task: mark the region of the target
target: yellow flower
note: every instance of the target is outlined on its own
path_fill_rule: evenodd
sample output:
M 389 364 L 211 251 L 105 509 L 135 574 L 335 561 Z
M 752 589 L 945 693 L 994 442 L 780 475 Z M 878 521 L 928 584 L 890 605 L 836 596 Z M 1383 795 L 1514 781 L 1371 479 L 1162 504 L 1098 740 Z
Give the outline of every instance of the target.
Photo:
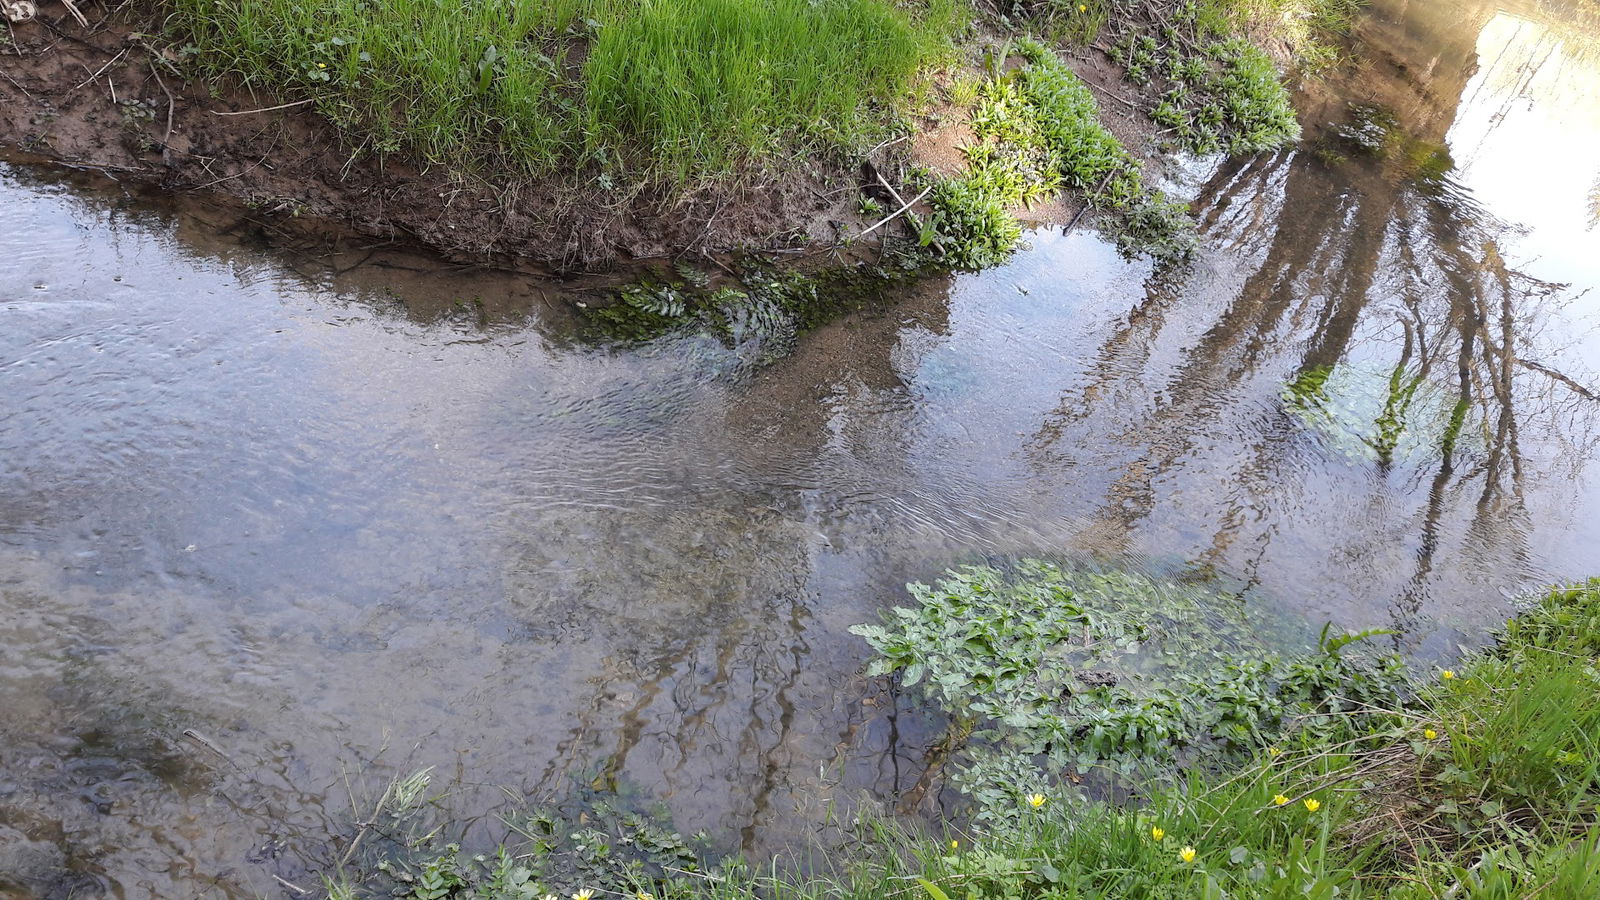
M 1276 758 L 1278 756 L 1282 753 L 1281 749 L 1276 747 L 1269 747 L 1267 751 L 1270 757 Z
M 1034 809 L 1038 809 L 1044 806 L 1047 802 L 1047 798 L 1043 795 L 1038 793 L 1027 795 L 1026 802 Z
M 1304 801 L 1304 805 L 1308 811 L 1314 812 L 1318 810 L 1321 805 L 1320 801 L 1314 798 L 1308 798 Z
M 950 846 L 953 850 L 959 848 L 959 840 L 955 839 L 951 839 Z
M 1279 793 L 1272 798 L 1275 805 L 1280 806 L 1286 805 L 1290 802 L 1290 798 L 1283 794 Z
M 1441 672 L 1441 678 L 1444 680 L 1451 680 L 1455 678 L 1457 674 L 1452 670 L 1446 669 Z
M 1426 728 L 1423 733 L 1425 739 L 1431 741 L 1437 739 L 1437 732 L 1431 728 Z
M 1158 826 L 1156 826 L 1151 828 L 1150 832 L 1152 839 L 1158 842 L 1163 841 L 1165 834 L 1165 830 Z
M 1086 12 L 1087 6 L 1080 3 L 1079 10 L 1080 13 Z
M 324 63 L 320 63 L 319 61 L 318 65 L 319 69 L 326 69 L 327 67 L 328 66 Z
M 1196 853 L 1195 849 L 1191 846 L 1185 846 L 1179 851 L 1179 855 L 1183 862 L 1187 863 L 1191 862 L 1195 859 Z
M 572 895 L 572 900 L 591 900 L 594 894 L 592 889 L 585 888 L 585 889 L 580 890 Z
M 642 891 L 636 893 L 635 900 L 655 900 L 651 894 Z

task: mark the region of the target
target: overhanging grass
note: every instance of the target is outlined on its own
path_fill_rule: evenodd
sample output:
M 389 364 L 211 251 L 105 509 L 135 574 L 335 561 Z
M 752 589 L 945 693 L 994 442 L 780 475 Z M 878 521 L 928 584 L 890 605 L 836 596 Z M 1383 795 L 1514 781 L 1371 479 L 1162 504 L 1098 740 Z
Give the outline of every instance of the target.
M 269 89 L 289 99 L 312 98 L 362 149 L 384 152 L 407 150 L 451 166 L 491 165 L 533 175 L 597 164 L 604 174 L 687 182 L 725 174 L 767 157 L 859 141 L 890 119 L 923 67 L 939 54 L 963 15 L 953 0 L 933 0 L 909 10 L 884 0 L 448 0 L 172 0 L 172 26 L 195 62 L 210 75 L 235 75 L 249 86 Z

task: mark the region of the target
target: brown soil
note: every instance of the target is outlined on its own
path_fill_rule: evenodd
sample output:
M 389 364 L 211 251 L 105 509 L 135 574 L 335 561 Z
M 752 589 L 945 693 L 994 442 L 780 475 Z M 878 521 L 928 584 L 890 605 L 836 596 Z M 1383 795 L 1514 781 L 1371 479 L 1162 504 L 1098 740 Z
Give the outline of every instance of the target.
M 90 24 L 80 25 L 59 0 L 41 0 L 36 19 L 10 26 L 11 47 L 0 47 L 0 143 L 70 166 L 97 170 L 120 181 L 158 185 L 165 193 L 194 192 L 236 198 L 275 218 L 306 216 L 340 221 L 365 234 L 421 242 L 455 259 L 516 261 L 560 272 L 606 269 L 627 261 L 716 255 L 734 249 L 773 250 L 825 246 L 866 225 L 857 201 L 859 172 L 842 161 L 814 161 L 783 173 L 674 197 L 643 189 L 627 197 L 565 179 L 507 181 L 435 167 L 420 169 L 399 159 L 354 155 L 333 125 L 304 105 L 279 106 L 282 100 L 174 77 L 174 52 L 149 34 L 159 29 L 147 4 L 98 5 L 91 0 L 76 0 Z
M 243 204 L 286 229 L 300 222 L 327 220 L 380 239 L 427 245 L 454 260 L 499 263 L 565 274 L 611 270 L 631 262 L 699 258 L 712 261 L 733 250 L 771 251 L 786 259 L 836 245 L 887 213 L 864 214 L 858 199 L 864 186 L 877 192 L 875 170 L 897 186 L 911 165 L 955 172 L 967 129 L 958 109 L 935 109 L 912 141 L 893 142 L 870 153 L 871 169 L 845 159 L 812 159 L 790 169 L 677 196 L 643 189 L 625 197 L 570 176 L 539 181 L 505 181 L 439 167 L 419 168 L 394 155 L 382 160 L 353 152 L 334 126 L 306 105 L 175 77 L 175 52 L 150 35 L 160 29 L 150 5 L 133 0 L 115 6 L 76 0 L 89 25 L 80 24 L 60 0 L 40 0 L 36 19 L 10 26 L 10 46 L 0 48 L 0 144 L 70 167 L 94 170 L 127 184 Z M 1091 50 L 1071 63 L 1100 96 L 1105 122 L 1136 154 L 1147 142 L 1150 124 L 1138 111 L 1115 99 L 1120 75 Z M 1061 200 L 1019 212 L 1026 223 L 1065 223 L 1078 213 L 1074 202 Z M 910 227 L 902 220 L 880 229 L 872 240 Z

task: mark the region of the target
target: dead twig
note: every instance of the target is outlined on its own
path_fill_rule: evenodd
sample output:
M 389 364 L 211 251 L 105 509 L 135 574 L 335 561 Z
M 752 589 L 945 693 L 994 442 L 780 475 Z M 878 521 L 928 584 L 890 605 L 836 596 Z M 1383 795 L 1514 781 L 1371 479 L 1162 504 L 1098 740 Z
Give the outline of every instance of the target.
M 898 143 L 907 139 L 911 135 L 907 134 L 889 139 L 879 144 L 867 152 L 863 157 L 869 157 L 876 152 L 894 144 Z
M 164 162 L 170 162 L 170 140 L 174 126 L 175 99 L 173 93 L 168 89 L 155 66 L 151 66 L 151 72 L 168 101 L 168 107 L 166 121 L 166 130 L 162 142 L 162 154 Z
M 264 108 L 239 111 L 212 111 L 212 115 L 223 116 L 231 116 L 246 115 L 274 111 L 303 105 L 315 102 L 315 97 Z
M 889 193 L 894 198 L 895 202 L 903 205 L 906 203 L 898 192 L 883 176 L 880 170 L 874 165 L 872 169 L 874 175 L 877 180 Z
M 1069 222 L 1063 232 L 1063 236 L 1071 233 L 1082 217 L 1093 205 L 1091 198 L 1094 195 L 1086 195 L 1084 203 Z M 1104 190 L 1115 171 L 1114 169 L 1106 175 L 1093 193 L 1098 194 Z
M 917 202 L 923 199 L 934 189 L 931 185 L 910 201 L 905 203 L 897 210 L 861 232 L 856 237 L 864 237 L 890 221 L 907 212 Z
M 89 78 L 72 88 L 69 93 L 75 92 L 95 80 L 110 67 L 123 57 L 129 51 L 125 48 L 94 72 Z
M 0 71 L 0 77 L 3 77 L 32 102 L 37 102 L 37 98 L 28 91 L 7 73 Z
M 86 17 L 78 8 L 73 0 L 62 0 L 63 4 L 69 12 L 78 22 L 83 28 L 90 28 L 89 23 Z
M 1103 94 L 1124 104 L 1132 109 L 1139 109 L 1139 103 L 1129 100 L 1105 87 L 1097 84 L 1085 78 L 1084 83 L 1089 85 L 1093 89 Z
M 191 728 L 183 731 L 181 736 L 212 752 L 226 761 L 237 770 L 243 772 L 243 768 L 215 744 L 197 731 Z

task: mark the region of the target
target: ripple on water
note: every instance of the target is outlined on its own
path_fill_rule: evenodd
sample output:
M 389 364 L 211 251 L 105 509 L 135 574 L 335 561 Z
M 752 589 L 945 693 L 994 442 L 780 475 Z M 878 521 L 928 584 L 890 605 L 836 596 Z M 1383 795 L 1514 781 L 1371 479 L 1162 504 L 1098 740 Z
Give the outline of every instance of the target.
M 0 169 L 0 353 L 0 746 L 0 860 L 27 859 L 29 889 L 150 896 L 278 891 L 273 875 L 300 882 L 353 827 L 348 794 L 428 764 L 458 774 L 468 815 L 497 809 L 499 783 L 548 797 L 602 769 L 670 808 L 681 825 L 759 854 L 819 835 L 823 808 L 860 790 L 887 797 L 914 784 L 938 726 L 856 676 L 867 648 L 846 631 L 954 563 L 1041 554 L 1100 559 L 1151 572 L 1219 573 L 1253 602 L 1342 626 L 1398 625 L 1419 655 L 1477 639 L 1515 591 L 1544 579 L 1586 574 L 1598 536 L 1594 406 L 1564 382 L 1495 354 L 1510 309 L 1517 357 L 1594 387 L 1593 316 L 1580 294 L 1512 276 L 1480 251 L 1494 231 L 1452 193 L 1398 179 L 1388 166 L 1288 152 L 1199 171 L 1192 187 L 1208 250 L 1186 279 L 1161 280 L 1090 233 L 1043 233 L 1007 268 L 908 287 L 891 309 L 822 326 L 769 366 L 748 347 L 685 334 L 631 349 L 584 346 L 571 339 L 571 321 L 524 279 L 406 271 L 255 254 L 161 214 L 126 214 L 120 200 L 30 183 Z M 1464 63 L 1477 43 L 1452 38 L 1446 50 Z

